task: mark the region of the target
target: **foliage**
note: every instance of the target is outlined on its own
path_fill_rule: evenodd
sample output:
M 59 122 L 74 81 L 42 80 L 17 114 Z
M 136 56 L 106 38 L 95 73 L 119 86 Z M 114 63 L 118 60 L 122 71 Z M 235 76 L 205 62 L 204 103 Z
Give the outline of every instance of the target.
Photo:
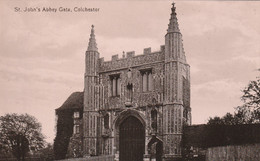
M 234 119 L 234 116 L 232 114 L 228 113 L 226 115 L 221 118 L 217 116 L 213 117 L 215 118 L 210 118 L 207 124 L 214 125 L 212 124 L 219 125 L 231 124 L 233 123 L 229 121 Z
M 69 109 L 65 110 L 57 111 L 58 118 L 57 123 L 57 132 L 56 137 L 54 141 L 54 155 L 56 160 L 58 160 L 66 158 L 66 156 L 68 149 L 70 138 L 72 136 L 73 132 L 73 121 L 72 117 L 73 113 L 73 110 L 67 110 Z
M 260 78 L 258 78 L 258 79 L 254 81 L 250 81 L 249 85 L 243 90 L 243 94 L 244 93 L 242 97 L 241 98 L 248 107 L 252 107 L 256 110 L 259 110 L 260 106 Z
M 212 125 L 230 125 L 245 124 L 249 124 L 253 122 L 251 118 L 247 118 L 247 111 L 244 110 L 244 109 L 241 109 L 237 110 L 234 114 L 228 113 L 222 117 L 214 116 L 216 117 L 212 118 L 210 117 L 207 124 Z
M 7 149 L 6 150 L 6 146 L 2 145 L 1 141 L 0 144 L 0 159 L 6 159 L 7 161 L 7 158 L 12 158 L 13 156 L 11 152 Z
M 253 123 L 259 123 L 260 121 L 260 76 L 257 80 L 251 81 L 250 81 L 249 85 L 242 90 L 243 94 L 241 98 L 241 99 L 244 103 L 245 104 L 237 109 L 241 110 L 246 111 L 247 115 L 246 114 L 247 118 L 248 119 L 252 120 Z
M 39 123 L 38 122 L 36 118 L 27 114 L 23 114 L 19 115 L 14 113 L 12 114 L 6 114 L 5 116 L 1 116 L 0 119 L 0 141 L 1 149 L 11 153 L 16 157 L 18 161 L 26 159 L 25 158 L 26 154 L 30 151 L 36 151 L 40 149 L 44 146 L 44 138 L 41 132 L 41 124 Z
M 41 160 L 48 161 L 52 161 L 54 160 L 54 156 L 53 145 L 49 143 L 44 147 L 44 148 L 40 150 L 33 154 L 32 153 L 32 157 L 41 158 Z
M 70 143 L 68 148 L 67 157 L 70 158 L 78 158 L 83 157 L 82 141 L 80 137 L 81 136 L 74 136 L 70 139 Z
M 238 124 L 246 124 L 259 123 L 260 121 L 260 79 L 258 78 L 254 81 L 250 81 L 250 82 L 247 87 L 246 87 L 242 90 L 243 94 L 241 98 L 241 100 L 245 103 L 241 106 L 239 106 L 235 108 L 235 110 L 234 114 L 228 113 L 224 116 L 220 118 L 220 117 L 209 118 L 209 120 L 207 124 L 233 125 Z

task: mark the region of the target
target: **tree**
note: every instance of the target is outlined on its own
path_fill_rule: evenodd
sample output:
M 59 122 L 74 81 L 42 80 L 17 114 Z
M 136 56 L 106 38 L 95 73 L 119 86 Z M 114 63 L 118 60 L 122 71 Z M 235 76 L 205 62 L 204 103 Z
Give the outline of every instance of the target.
M 48 161 L 52 161 L 54 160 L 54 156 L 53 145 L 49 143 L 44 147 L 44 148 L 39 150 L 39 151 L 36 152 L 31 155 L 33 157 L 37 157 L 42 159 L 40 160 Z
M 223 119 L 217 116 L 213 117 L 215 118 L 210 117 L 207 124 L 214 125 L 212 124 L 217 125 L 223 125 L 224 124 Z
M 18 161 L 24 161 L 25 159 L 26 154 L 31 150 L 31 151 L 35 151 L 40 149 L 44 147 L 44 138 L 41 132 L 41 124 L 39 123 L 38 122 L 36 118 L 27 114 L 23 114 L 19 115 L 14 113 L 12 114 L 6 114 L 5 116 L 1 116 L 0 119 L 0 144 L 2 148 L 2 150 L 5 150 L 10 152 L 16 157 Z
M 242 90 L 244 94 L 243 94 L 241 98 L 248 107 L 252 107 L 255 110 L 259 110 L 260 106 L 260 76 L 258 79 L 254 81 L 250 81 L 249 85 L 243 90 Z
M 244 103 L 244 105 L 240 107 L 238 107 L 238 109 L 243 111 L 246 112 L 247 119 L 251 120 L 254 123 L 259 123 L 260 121 L 260 77 L 258 77 L 257 80 L 251 81 L 250 82 L 247 87 L 246 87 L 242 90 L 243 94 L 241 98 L 241 99 Z
M 253 123 L 252 117 L 247 117 L 248 113 L 248 111 L 246 111 L 243 109 L 238 109 L 234 114 L 228 113 L 222 117 L 214 116 L 216 117 L 212 118 L 210 117 L 207 124 L 212 125 L 230 125 L 245 124 L 249 124 Z
M 254 81 L 250 81 L 250 82 L 247 87 L 246 87 L 242 90 L 243 94 L 241 98 L 241 100 L 245 103 L 241 106 L 239 106 L 235 108 L 235 110 L 234 114 L 228 113 L 224 116 L 220 118 L 220 117 L 209 118 L 208 124 L 232 125 L 237 124 L 245 124 L 260 123 L 260 79 L 258 78 Z
M 210 117 L 210 118 L 207 124 L 214 125 L 212 124 L 217 125 L 231 125 L 238 124 L 236 117 L 236 114 L 227 113 L 226 115 L 225 115 L 221 118 L 217 116 L 213 118 Z

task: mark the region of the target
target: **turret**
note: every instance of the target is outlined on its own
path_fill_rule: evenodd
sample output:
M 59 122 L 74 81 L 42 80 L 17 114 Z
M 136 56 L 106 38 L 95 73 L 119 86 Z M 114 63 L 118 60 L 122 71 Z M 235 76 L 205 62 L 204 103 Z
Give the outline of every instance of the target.
M 190 77 L 189 66 L 186 61 L 185 53 L 183 48 L 182 35 L 180 31 L 176 11 L 174 2 L 171 11 L 171 15 L 166 35 L 165 36 L 165 63 L 164 67 L 165 73 L 164 80 L 164 117 L 164 130 L 166 134 L 164 137 L 165 147 L 164 155 L 172 159 L 169 160 L 174 160 L 181 157 L 181 150 L 182 130 L 184 124 L 190 124 Z M 167 144 L 168 141 L 171 144 Z
M 88 48 L 85 54 L 85 77 L 84 98 L 84 110 L 83 119 L 84 117 L 83 125 L 84 135 L 83 142 L 83 146 L 84 154 L 89 155 L 87 156 L 93 155 L 97 155 L 98 151 L 97 152 L 98 138 L 97 140 L 98 130 L 97 126 L 98 118 L 98 108 L 96 102 L 98 101 L 96 98 L 98 91 L 97 93 L 98 79 L 98 64 L 99 54 L 96 42 L 94 31 L 94 26 L 92 25 Z
M 91 32 L 88 45 L 88 48 L 85 54 L 85 80 L 84 99 L 84 110 L 93 110 L 94 108 L 94 88 L 97 83 L 98 79 L 98 64 L 99 54 L 96 42 L 94 31 L 94 25 L 92 25 Z

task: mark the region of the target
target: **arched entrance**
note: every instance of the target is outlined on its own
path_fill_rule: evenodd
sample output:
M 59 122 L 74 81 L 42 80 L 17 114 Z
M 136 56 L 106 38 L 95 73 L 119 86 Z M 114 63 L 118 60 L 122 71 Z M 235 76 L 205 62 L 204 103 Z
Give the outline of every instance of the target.
M 151 156 L 151 159 L 155 159 L 157 161 L 162 161 L 163 149 L 163 142 L 156 137 L 154 135 L 148 144 L 148 151 Z
M 143 161 L 143 157 L 145 148 L 145 129 L 143 125 L 140 120 L 133 116 L 130 116 L 126 118 L 125 119 L 119 126 L 119 160 L 122 161 Z

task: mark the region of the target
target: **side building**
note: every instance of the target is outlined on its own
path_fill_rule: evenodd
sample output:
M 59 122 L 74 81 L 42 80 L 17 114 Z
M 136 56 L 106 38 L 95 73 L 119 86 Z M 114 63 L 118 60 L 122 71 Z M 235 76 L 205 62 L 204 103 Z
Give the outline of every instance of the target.
M 126 161 L 140 161 L 154 159 L 158 161 L 178 160 L 181 158 L 182 150 L 181 145 L 183 132 L 182 131 L 184 125 L 191 125 L 190 88 L 190 67 L 187 62 L 183 46 L 182 37 L 179 27 L 174 4 L 173 4 L 169 23 L 165 39 L 165 44 L 160 47 L 160 51 L 152 52 L 150 48 L 145 48 L 143 54 L 135 56 L 135 52 L 125 52 L 121 58 L 114 54 L 111 61 L 104 61 L 104 58 L 100 58 L 95 37 L 94 25 L 92 25 L 88 48 L 85 54 L 85 81 L 83 96 L 83 109 L 76 112 L 73 118 L 74 131 L 70 138 L 69 147 L 82 150 L 81 157 L 107 155 L 115 155 L 115 160 Z M 74 141 L 78 147 L 73 146 Z M 79 151 L 75 149 L 75 153 Z M 55 110 L 60 112 L 60 109 Z

